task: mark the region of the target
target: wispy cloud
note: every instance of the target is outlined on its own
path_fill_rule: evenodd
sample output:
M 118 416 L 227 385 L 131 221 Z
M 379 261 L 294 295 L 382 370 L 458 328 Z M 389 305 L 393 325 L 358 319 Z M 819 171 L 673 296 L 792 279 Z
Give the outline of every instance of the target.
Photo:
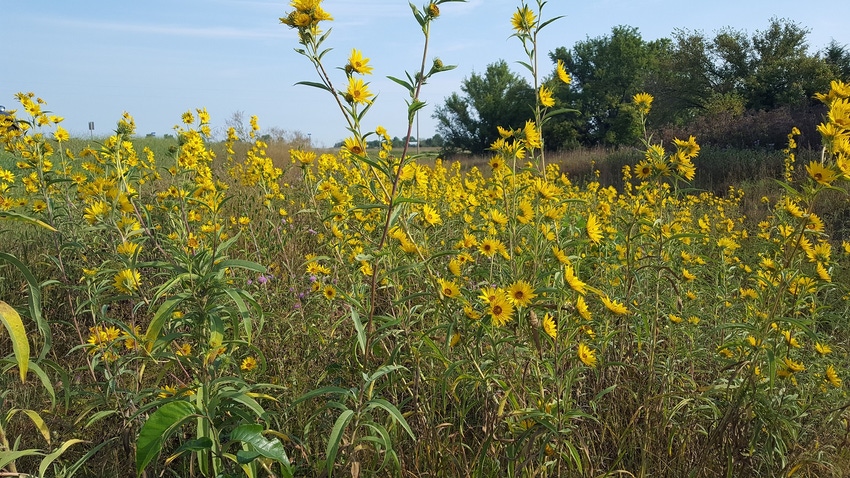
M 208 27 L 199 27 L 179 25 L 101 21 L 92 21 L 73 19 L 55 19 L 43 19 L 42 21 L 65 27 L 87 31 L 94 30 L 138 33 L 149 35 L 174 36 L 205 38 L 236 39 L 283 38 L 292 35 L 284 28 L 241 28 L 212 26 Z
M 472 13 L 477 9 L 485 5 L 485 0 L 469 0 L 462 3 L 452 3 L 447 5 L 446 8 L 451 8 L 454 14 L 460 14 L 460 15 Z

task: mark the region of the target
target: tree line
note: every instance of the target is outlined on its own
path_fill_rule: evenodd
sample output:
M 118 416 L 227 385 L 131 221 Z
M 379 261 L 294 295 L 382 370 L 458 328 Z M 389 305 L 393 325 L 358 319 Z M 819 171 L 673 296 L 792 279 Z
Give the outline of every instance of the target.
M 808 42 L 810 30 L 791 20 L 772 17 L 767 28 L 751 34 L 727 27 L 710 36 L 701 31 L 677 29 L 668 38 L 646 41 L 635 27 L 615 26 L 610 34 L 577 42 L 572 48 L 560 47 L 548 54 L 553 66 L 561 59 L 572 78 L 572 84 L 555 89 L 556 108 L 573 108 L 579 112 L 557 116 L 545 125 L 543 135 L 547 149 L 567 149 L 583 146 L 620 146 L 636 144 L 641 134 L 637 113 L 630 103 L 631 97 L 638 92 L 648 92 L 656 98 L 646 124 L 649 129 L 665 138 L 694 134 L 706 145 L 745 147 L 779 145 L 794 124 L 815 124 L 824 111 L 812 95 L 828 89 L 831 80 L 850 81 L 850 49 L 833 40 L 823 50 L 811 51 Z M 498 136 L 497 126 L 519 128 L 532 116 L 531 109 L 536 93 L 526 80 L 511 70 L 507 62 L 501 60 L 487 66 L 483 73 L 473 73 L 433 113 L 445 152 L 468 151 L 475 154 L 483 153 Z M 803 138 L 816 141 L 814 132 L 803 131 Z

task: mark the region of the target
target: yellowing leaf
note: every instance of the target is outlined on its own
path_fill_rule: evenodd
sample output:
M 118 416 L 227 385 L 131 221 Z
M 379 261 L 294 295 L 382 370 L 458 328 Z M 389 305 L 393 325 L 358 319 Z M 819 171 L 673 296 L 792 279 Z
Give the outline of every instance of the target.
M 20 316 L 14 308 L 0 300 L 0 319 L 8 332 L 12 342 L 14 355 L 19 369 L 22 382 L 25 382 L 29 364 L 29 355 L 30 349 L 26 332 Z

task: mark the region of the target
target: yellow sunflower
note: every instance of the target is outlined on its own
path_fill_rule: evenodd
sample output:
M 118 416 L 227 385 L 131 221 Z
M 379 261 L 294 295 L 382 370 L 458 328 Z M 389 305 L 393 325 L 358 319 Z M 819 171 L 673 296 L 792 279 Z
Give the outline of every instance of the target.
M 596 366 L 597 359 L 593 350 L 583 343 L 579 343 L 578 348 L 577 354 L 579 359 L 587 366 L 592 368 Z
M 514 305 L 519 307 L 528 306 L 536 296 L 532 287 L 527 281 L 520 280 L 513 283 L 508 290 L 508 300 Z

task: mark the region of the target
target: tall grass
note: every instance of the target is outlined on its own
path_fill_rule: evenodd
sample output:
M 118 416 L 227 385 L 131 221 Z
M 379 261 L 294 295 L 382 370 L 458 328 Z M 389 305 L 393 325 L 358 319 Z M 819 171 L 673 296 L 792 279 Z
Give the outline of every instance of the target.
M 386 129 L 361 130 L 371 95 L 361 77 L 372 70 L 357 49 L 340 69 L 325 68 L 320 24 L 331 17 L 315 2 L 295 2 L 283 22 L 294 28 L 319 81 L 306 84 L 324 90 L 351 127 L 341 149 L 315 152 L 307 144 L 265 140 L 255 118 L 247 137 L 212 141 L 209 115 L 201 108 L 185 113 L 174 140 L 133 138 L 135 123 L 129 114 L 119 119 L 115 134 L 98 142 L 71 139 L 30 94 L 18 97 L 33 123 L 45 125 L 27 134 L 0 129 L 4 144 L 15 153 L 4 176 L 0 296 L 3 317 L 0 434 L 3 474 L 35 473 L 40 466 L 58 476 L 351 476 L 586 477 L 843 476 L 848 465 L 847 394 L 850 243 L 837 239 L 847 218 L 836 210 L 850 174 L 840 149 L 824 150 L 825 162 L 809 162 L 792 144 L 783 153 L 701 149 L 694 139 L 663 145 L 646 140 L 641 150 L 579 151 L 543 157 L 539 134 L 551 111 L 551 90 L 570 80 L 564 71 L 547 84 L 535 67 L 536 37 L 545 24 L 542 1 L 519 7 L 511 22 L 540 90 L 534 119 L 518 130 L 503 130 L 491 157 L 452 162 L 419 157 L 394 146 Z M 425 80 L 449 67 L 436 61 L 395 81 L 408 90 L 411 126 Z M 440 15 L 441 0 L 412 10 L 428 46 L 431 25 Z M 641 93 L 630 105 L 645 120 L 653 98 Z M 845 94 L 846 85 L 836 83 L 824 100 Z M 364 149 L 366 138 L 378 138 L 378 151 Z M 832 116 L 846 121 L 839 106 Z

